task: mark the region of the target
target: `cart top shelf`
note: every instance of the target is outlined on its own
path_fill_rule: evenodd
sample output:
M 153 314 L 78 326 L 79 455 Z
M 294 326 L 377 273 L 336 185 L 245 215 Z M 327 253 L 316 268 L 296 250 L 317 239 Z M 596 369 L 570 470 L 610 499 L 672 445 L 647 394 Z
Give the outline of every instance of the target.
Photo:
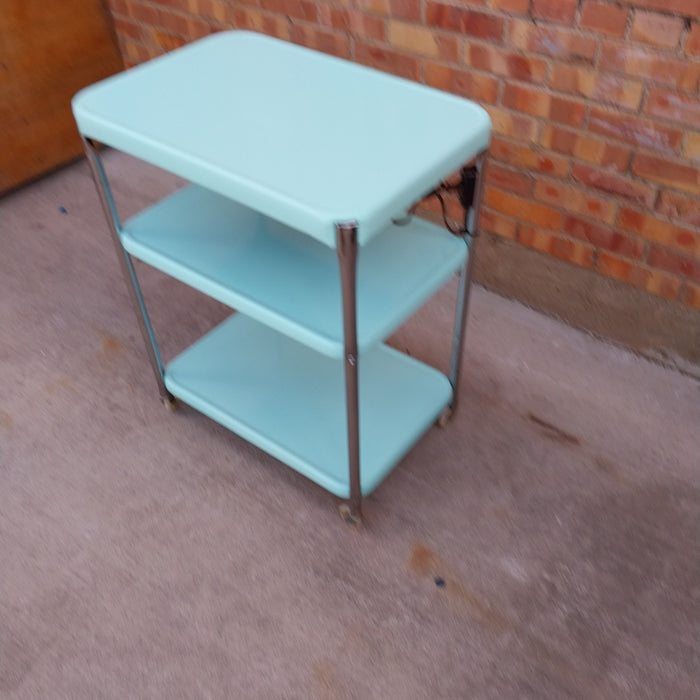
M 214 35 L 80 91 L 73 100 L 73 109 L 80 133 L 156 165 L 239 202 L 335 247 L 335 223 L 357 220 L 359 243 L 364 243 L 440 181 L 489 146 L 490 121 L 486 112 L 474 103 L 440 91 L 259 34 L 233 30 Z

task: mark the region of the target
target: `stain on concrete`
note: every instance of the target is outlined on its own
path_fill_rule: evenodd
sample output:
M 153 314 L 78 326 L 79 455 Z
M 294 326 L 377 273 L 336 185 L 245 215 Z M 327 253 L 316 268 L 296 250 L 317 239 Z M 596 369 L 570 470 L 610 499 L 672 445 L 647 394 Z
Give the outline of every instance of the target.
M 14 421 L 12 414 L 4 410 L 0 410 L 0 428 L 5 430 L 9 430 L 13 427 Z
M 338 676 L 334 663 L 329 659 L 325 657 L 313 663 L 312 669 L 314 680 L 314 696 L 323 700 L 343 700 L 350 697 L 348 693 L 344 690 Z
M 495 517 L 502 522 L 506 523 L 511 522 L 512 518 L 511 514 L 506 508 L 498 506 L 492 507 L 492 512 Z
M 491 600 L 462 581 L 440 557 L 425 544 L 418 542 L 412 546 L 408 561 L 408 567 L 411 572 L 423 578 L 428 577 L 432 580 L 438 575 L 444 582 L 444 586 L 433 587 L 440 600 L 449 608 L 452 613 L 469 622 L 475 622 L 495 635 L 509 635 L 516 638 L 529 657 L 549 676 L 554 676 L 559 686 L 570 691 L 575 690 L 591 698 L 597 687 L 579 667 L 555 647 L 553 643 L 545 641 L 529 632 L 522 622 L 503 611 Z
M 441 580 L 442 584 L 435 589 L 443 596 L 451 609 L 462 617 L 471 619 L 476 618 L 481 622 L 492 629 L 500 632 L 512 627 L 505 616 L 481 596 L 458 579 L 440 559 L 436 553 L 423 543 L 418 542 L 413 545 L 408 562 L 408 567 L 411 572 L 421 577 L 430 578 L 433 582 L 437 579 Z
M 124 351 L 125 347 L 122 341 L 114 335 L 105 332 L 101 332 L 101 355 L 103 359 L 108 360 L 112 359 Z
M 424 576 L 435 572 L 437 564 L 437 559 L 435 553 L 426 545 L 417 541 L 412 547 L 408 563 L 409 571 L 420 576 Z
M 554 440 L 563 444 L 567 444 L 573 446 L 581 446 L 581 441 L 579 438 L 532 413 L 527 413 L 527 419 L 536 424 L 540 429 L 541 434 L 550 439 Z
M 100 344 L 100 350 L 98 351 L 96 359 L 103 362 L 108 362 L 113 360 L 125 351 L 126 347 L 123 341 L 113 334 L 95 325 L 90 325 L 91 329 L 96 333 L 99 338 Z
M 386 660 L 385 647 L 378 635 L 376 626 L 362 621 L 355 621 L 347 626 L 343 640 L 333 653 L 333 659 L 327 656 L 323 656 L 312 664 L 313 683 L 314 697 L 324 700 L 362 700 L 368 695 L 363 688 L 365 679 L 359 679 L 348 672 L 349 667 L 357 663 L 368 668 L 374 665 L 382 665 Z
M 45 385 L 43 390 L 45 395 L 52 395 L 57 393 L 62 390 L 73 389 L 74 385 L 71 379 L 67 376 L 63 375 L 56 380 L 52 380 Z
M 593 465 L 596 471 L 617 483 L 628 488 L 633 489 L 638 488 L 638 484 L 633 480 L 624 475 L 624 473 L 610 460 L 600 455 L 596 455 L 593 461 Z
M 464 617 L 475 618 L 483 625 L 498 634 L 514 630 L 515 625 L 507 616 L 474 590 L 463 583 L 450 576 L 446 576 L 444 590 L 446 595 L 453 596 L 450 607 Z

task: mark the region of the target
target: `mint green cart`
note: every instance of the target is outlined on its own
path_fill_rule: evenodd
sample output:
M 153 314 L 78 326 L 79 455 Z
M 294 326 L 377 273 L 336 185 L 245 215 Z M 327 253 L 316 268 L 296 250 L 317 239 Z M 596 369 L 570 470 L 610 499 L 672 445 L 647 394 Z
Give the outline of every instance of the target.
M 345 500 L 340 511 L 349 522 L 361 520 L 361 504 L 433 422 L 446 422 L 456 407 L 473 256 L 470 252 L 478 216 L 481 175 L 490 138 L 488 114 L 473 102 L 259 34 L 234 31 L 217 34 L 80 91 L 73 101 L 73 109 L 133 301 L 163 402 L 171 406 L 176 397 L 212 418 Z M 138 258 L 233 308 L 236 313 L 164 366 L 131 259 Z M 382 342 L 454 274 L 461 273 L 449 376 L 395 350 Z M 181 176 L 192 183 L 124 223 L 120 221 L 97 148 L 100 142 Z M 441 193 L 443 179 L 458 171 L 463 175 L 455 187 L 465 208 L 465 228 L 455 233 L 410 215 L 415 203 L 430 193 Z

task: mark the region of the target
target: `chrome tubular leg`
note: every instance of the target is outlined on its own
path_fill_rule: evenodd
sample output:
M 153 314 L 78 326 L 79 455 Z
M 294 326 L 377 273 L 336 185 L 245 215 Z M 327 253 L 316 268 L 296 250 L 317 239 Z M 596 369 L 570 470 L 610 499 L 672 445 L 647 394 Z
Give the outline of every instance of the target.
M 357 224 L 353 222 L 336 224 L 336 239 L 341 281 L 344 345 L 344 369 L 345 373 L 347 428 L 350 495 L 349 501 L 341 506 L 341 515 L 347 522 L 360 523 L 362 518 L 361 505 L 359 420 L 358 381 L 358 363 L 356 301 L 357 233 Z
M 82 138 L 87 160 L 94 180 L 117 253 L 120 265 L 139 324 L 146 348 L 150 363 L 155 375 L 161 399 L 168 405 L 173 404 L 174 398 L 167 389 L 164 382 L 164 368 L 151 323 L 149 318 L 131 258 L 122 245 L 118 234 L 121 226 L 118 214 L 101 159 L 94 143 L 90 139 Z
M 476 163 L 477 175 L 473 201 L 465 213 L 466 229 L 465 238 L 468 248 L 468 255 L 464 266 L 460 272 L 460 278 L 456 311 L 449 379 L 453 389 L 453 398 L 448 410 L 450 418 L 456 411 L 458 402 L 464 342 L 470 295 L 471 281 L 474 267 L 475 249 L 479 212 L 482 196 L 486 154 L 482 153 L 478 158 Z

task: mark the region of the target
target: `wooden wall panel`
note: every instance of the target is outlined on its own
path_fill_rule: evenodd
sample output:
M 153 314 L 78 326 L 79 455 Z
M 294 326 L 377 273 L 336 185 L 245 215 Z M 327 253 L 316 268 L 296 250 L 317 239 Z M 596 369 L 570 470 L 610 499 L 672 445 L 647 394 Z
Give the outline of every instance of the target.
M 112 30 L 109 17 L 100 0 L 2 0 L 0 11 L 0 194 L 79 156 L 82 150 L 70 108 L 70 99 L 81 88 L 122 69 L 123 65 Z

